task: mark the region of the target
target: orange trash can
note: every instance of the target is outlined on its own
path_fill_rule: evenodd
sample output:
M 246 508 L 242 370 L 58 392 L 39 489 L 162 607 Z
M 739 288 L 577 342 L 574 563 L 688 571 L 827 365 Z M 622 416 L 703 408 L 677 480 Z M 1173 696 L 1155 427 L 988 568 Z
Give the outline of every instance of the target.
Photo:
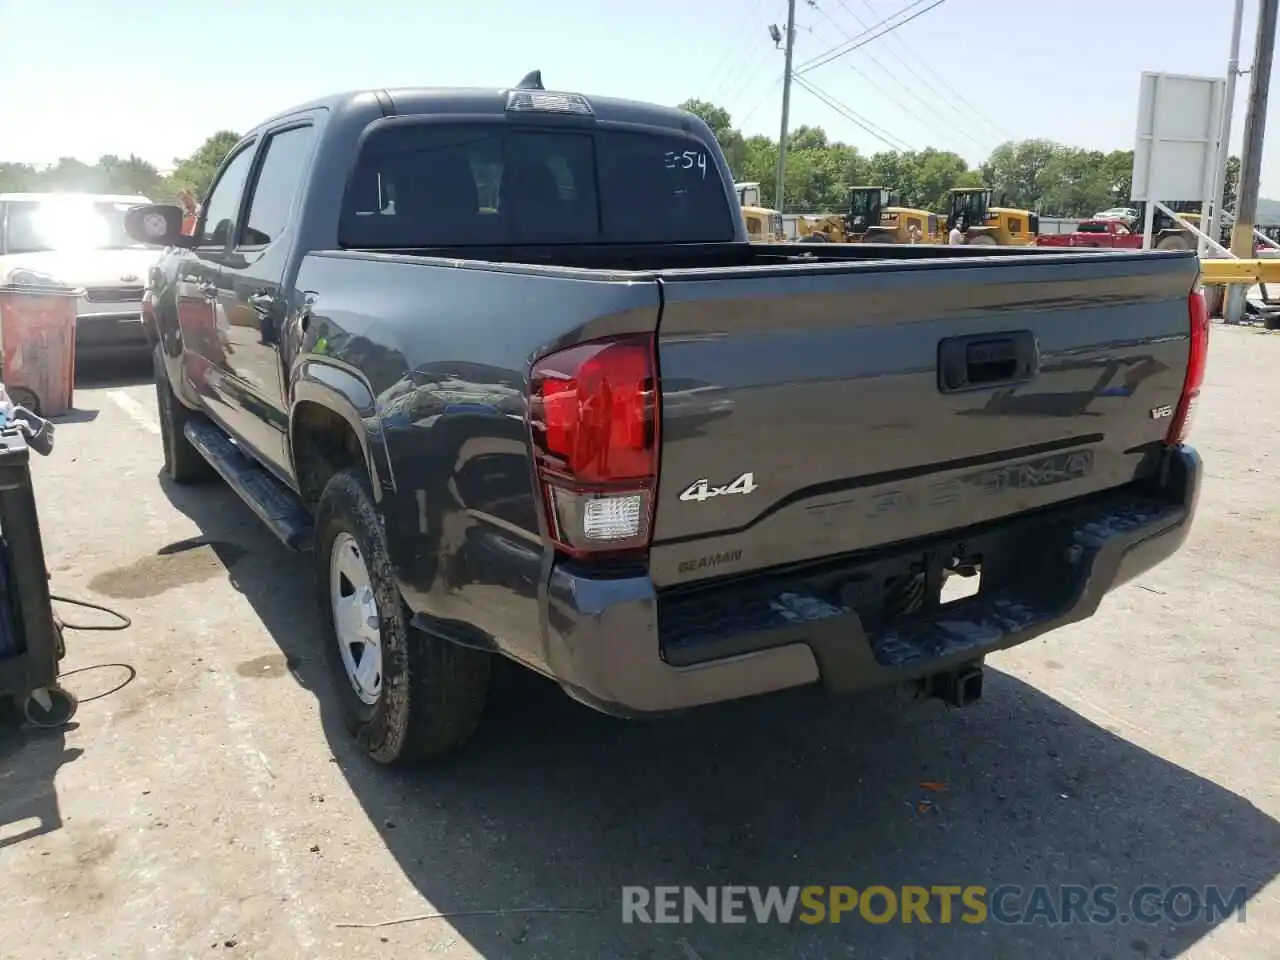
M 0 277 L 0 350 L 4 387 L 13 401 L 46 418 L 59 416 L 73 409 L 75 370 L 75 337 L 78 299 L 83 291 L 58 282 L 53 278 L 22 269 L 16 269 Z

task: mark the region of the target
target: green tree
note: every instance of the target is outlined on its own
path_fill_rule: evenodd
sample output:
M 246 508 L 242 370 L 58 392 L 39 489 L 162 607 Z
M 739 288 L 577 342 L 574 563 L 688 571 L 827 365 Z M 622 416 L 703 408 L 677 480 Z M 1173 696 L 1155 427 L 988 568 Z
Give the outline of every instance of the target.
M 134 194 L 154 198 L 162 187 L 162 180 L 155 166 L 140 158 L 131 154 L 126 160 L 113 155 L 105 155 L 100 157 L 96 166 L 101 173 L 102 180 L 107 184 L 109 192 L 121 194 Z
M 27 164 L 18 163 L 0 162 L 0 193 L 10 193 L 27 192 L 39 189 L 40 173 L 33 167 Z
M 1224 205 L 1230 209 L 1234 209 L 1237 198 L 1241 167 L 1241 159 L 1236 156 L 1229 156 L 1226 166 L 1225 184 L 1223 198 Z
M 176 158 L 174 170 L 163 187 L 163 194 L 167 200 L 175 198 L 182 189 L 190 189 L 199 199 L 205 196 L 220 165 L 230 151 L 240 139 L 239 133 L 224 130 L 213 134 L 193 153 L 185 158 Z

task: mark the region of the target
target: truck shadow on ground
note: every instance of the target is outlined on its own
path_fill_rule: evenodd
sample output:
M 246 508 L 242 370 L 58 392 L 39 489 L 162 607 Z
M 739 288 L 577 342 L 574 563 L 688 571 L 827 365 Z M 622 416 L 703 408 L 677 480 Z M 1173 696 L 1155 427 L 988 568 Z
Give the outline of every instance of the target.
M 437 940 L 445 923 L 484 957 L 633 958 L 693 960 L 793 957 L 1121 958 L 1178 956 L 1222 922 L 1046 925 L 942 923 L 936 904 L 929 907 L 932 924 L 869 923 L 854 912 L 835 925 L 623 924 L 623 886 L 825 885 L 886 886 L 1113 885 L 1125 914 L 1131 892 L 1145 885 L 1244 888 L 1250 900 L 1280 873 L 1280 824 L 1247 800 L 1102 728 L 1013 676 L 991 669 L 983 702 L 962 711 L 899 703 L 887 695 L 838 702 L 802 693 L 716 708 L 667 721 L 625 724 L 572 703 L 552 684 L 512 668 L 500 670 L 489 715 L 469 750 L 451 761 L 407 773 L 377 768 L 358 753 L 336 714 L 310 603 L 310 563 L 280 547 L 226 488 L 180 489 L 164 484 L 167 495 L 211 540 L 240 546 L 229 573 L 322 707 L 324 735 L 353 792 L 407 877 L 435 909 L 452 917 L 343 932 L 344 938 L 383 941 L 405 952 Z M 389 915 L 334 917 L 369 922 L 397 918 Z M 1025 894 L 1005 904 L 1025 908 Z

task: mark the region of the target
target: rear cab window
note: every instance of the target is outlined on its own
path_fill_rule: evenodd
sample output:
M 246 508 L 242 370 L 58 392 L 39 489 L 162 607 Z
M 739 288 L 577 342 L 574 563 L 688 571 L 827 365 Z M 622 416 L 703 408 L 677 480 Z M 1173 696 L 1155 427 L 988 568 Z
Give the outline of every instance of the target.
M 717 243 L 735 240 L 736 225 L 715 160 L 699 140 L 673 132 L 636 132 L 600 126 L 592 129 L 521 125 L 500 120 L 464 123 L 424 121 L 376 129 L 364 141 L 345 199 L 341 222 L 341 246 L 361 248 L 410 248 L 475 245 Z

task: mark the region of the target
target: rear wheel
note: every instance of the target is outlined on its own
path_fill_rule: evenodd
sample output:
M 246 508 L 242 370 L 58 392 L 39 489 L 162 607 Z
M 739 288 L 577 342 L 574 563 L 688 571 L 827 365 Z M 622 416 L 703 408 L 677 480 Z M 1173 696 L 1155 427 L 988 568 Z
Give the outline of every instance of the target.
M 337 473 L 326 486 L 317 507 L 315 554 L 317 591 L 325 626 L 326 659 L 346 726 L 372 760 L 388 765 L 436 757 L 463 745 L 477 727 L 484 711 L 491 670 L 491 655 L 453 644 L 409 627 L 410 613 L 401 597 L 393 575 L 384 531 L 362 475 L 354 469 Z
M 1187 250 L 1191 249 L 1190 243 L 1186 237 L 1180 234 L 1174 234 L 1165 237 L 1159 240 L 1156 245 L 1156 249 L 1161 250 Z
M 969 236 L 964 243 L 970 246 L 998 246 L 997 242 L 993 237 L 988 234 L 978 234 Z
M 174 483 L 185 485 L 212 478 L 215 471 L 184 435 L 185 424 L 195 415 L 177 399 L 168 376 L 161 348 L 158 344 L 153 352 L 153 363 L 158 415 L 164 456 L 165 473 Z
M 807 238 L 807 242 L 818 243 L 825 243 L 829 242 L 829 237 L 824 233 L 819 232 L 810 234 Z

